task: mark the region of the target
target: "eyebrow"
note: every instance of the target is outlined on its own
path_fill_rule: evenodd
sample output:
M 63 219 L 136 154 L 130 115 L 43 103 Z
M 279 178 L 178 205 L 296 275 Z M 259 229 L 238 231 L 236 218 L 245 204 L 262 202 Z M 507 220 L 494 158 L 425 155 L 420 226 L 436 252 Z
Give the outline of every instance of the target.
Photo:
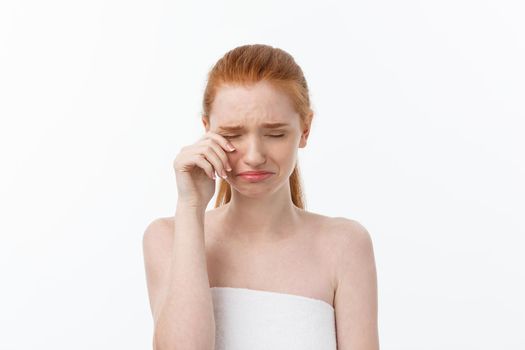
M 239 125 L 227 125 L 223 126 L 219 126 L 218 129 L 224 131 L 240 131 L 245 129 L 243 126 Z M 288 123 L 283 123 L 279 122 L 277 123 L 263 123 L 261 124 L 263 128 L 272 129 L 278 128 L 286 126 L 290 126 L 289 125 Z

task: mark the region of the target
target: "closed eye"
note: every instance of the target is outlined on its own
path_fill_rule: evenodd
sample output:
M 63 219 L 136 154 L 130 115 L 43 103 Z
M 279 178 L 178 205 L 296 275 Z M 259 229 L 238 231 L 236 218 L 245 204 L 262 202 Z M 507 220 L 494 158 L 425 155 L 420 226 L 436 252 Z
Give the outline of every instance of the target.
M 225 138 L 234 138 L 240 136 L 238 135 L 224 135 Z M 280 134 L 278 135 L 268 135 L 266 136 L 275 137 L 283 137 L 284 135 L 285 134 Z

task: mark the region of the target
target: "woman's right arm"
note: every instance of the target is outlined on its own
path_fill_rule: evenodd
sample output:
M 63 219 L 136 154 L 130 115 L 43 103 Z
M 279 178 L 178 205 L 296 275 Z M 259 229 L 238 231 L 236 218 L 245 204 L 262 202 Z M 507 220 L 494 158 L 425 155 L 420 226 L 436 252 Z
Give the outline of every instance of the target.
M 224 174 L 231 169 L 226 152 L 236 151 L 225 138 L 213 132 L 208 132 L 194 144 L 182 148 L 173 163 L 177 180 L 178 200 L 174 220 L 160 219 L 153 221 L 145 231 L 143 239 L 143 249 L 150 302 L 154 320 L 153 349 L 158 350 L 213 350 L 215 346 L 215 327 L 213 303 L 207 268 L 204 227 L 205 210 L 215 191 L 215 173 Z
M 215 326 L 212 299 L 206 263 L 203 217 L 206 208 L 189 205 L 178 202 L 174 220 L 169 221 L 162 219 L 149 225 L 145 232 L 143 244 L 150 300 L 154 321 L 153 349 L 158 350 L 199 350 L 212 350 L 215 346 Z

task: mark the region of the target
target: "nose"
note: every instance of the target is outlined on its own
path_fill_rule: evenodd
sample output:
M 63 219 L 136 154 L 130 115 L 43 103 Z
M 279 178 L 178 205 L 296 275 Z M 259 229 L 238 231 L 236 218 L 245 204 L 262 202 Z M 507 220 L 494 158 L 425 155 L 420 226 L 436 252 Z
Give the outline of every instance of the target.
M 251 168 L 255 169 L 266 162 L 266 151 L 263 143 L 257 137 L 249 138 L 245 144 L 244 151 L 243 161 Z

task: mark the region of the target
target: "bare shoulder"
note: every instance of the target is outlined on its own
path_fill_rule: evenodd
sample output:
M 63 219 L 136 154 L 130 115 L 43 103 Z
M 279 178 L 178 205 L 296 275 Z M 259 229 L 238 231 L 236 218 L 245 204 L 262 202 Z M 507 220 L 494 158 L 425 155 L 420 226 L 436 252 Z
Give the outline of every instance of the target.
M 360 246 L 371 243 L 371 236 L 367 229 L 358 221 L 356 220 L 343 217 L 332 217 L 327 220 L 327 229 L 331 236 L 338 244 L 344 248 L 348 248 L 348 246 Z
M 320 223 L 315 227 L 321 227 L 320 232 L 338 247 L 351 245 L 362 244 L 367 241 L 371 241 L 371 237 L 368 231 L 361 223 L 356 220 L 343 217 L 332 217 L 312 212 L 303 211 L 309 219 L 309 226 L 314 222 Z
M 146 277 L 147 287 L 151 311 L 154 319 L 157 319 L 159 307 L 159 303 L 162 298 L 162 294 L 166 291 L 169 265 L 171 257 L 171 250 L 173 239 L 173 219 L 162 217 L 153 220 L 147 225 L 144 231 L 142 240 L 144 264 Z
M 160 244 L 166 243 L 173 238 L 173 233 L 174 217 L 158 217 L 160 218 L 153 219 L 146 227 L 144 231 L 143 238 L 143 245 Z
M 147 234 L 151 234 L 154 232 L 164 231 L 167 228 L 172 225 L 174 221 L 174 217 L 173 216 L 171 217 L 160 217 L 152 220 L 146 227 L 145 233 Z
M 336 316 L 337 347 L 343 349 L 365 348 L 370 349 L 379 349 L 378 324 L 377 278 L 372 237 L 366 228 L 358 221 L 341 217 L 334 217 L 330 223 L 330 233 L 336 245 L 336 257 L 336 277 L 337 283 L 334 301 Z
M 332 256 L 332 261 L 334 265 L 335 276 L 337 286 L 340 279 L 353 268 L 359 268 L 366 264 L 374 263 L 373 241 L 371 235 L 362 223 L 356 220 L 343 217 L 324 217 L 323 231 L 326 235 Z
M 166 247 L 172 247 L 165 244 L 170 243 L 173 239 L 175 223 L 175 216 L 168 216 L 164 217 L 160 217 L 152 220 L 147 226 L 144 232 L 143 239 L 143 245 L 160 245 Z M 205 216 L 206 222 L 211 221 L 207 219 L 213 218 L 215 211 L 214 209 L 205 211 Z

